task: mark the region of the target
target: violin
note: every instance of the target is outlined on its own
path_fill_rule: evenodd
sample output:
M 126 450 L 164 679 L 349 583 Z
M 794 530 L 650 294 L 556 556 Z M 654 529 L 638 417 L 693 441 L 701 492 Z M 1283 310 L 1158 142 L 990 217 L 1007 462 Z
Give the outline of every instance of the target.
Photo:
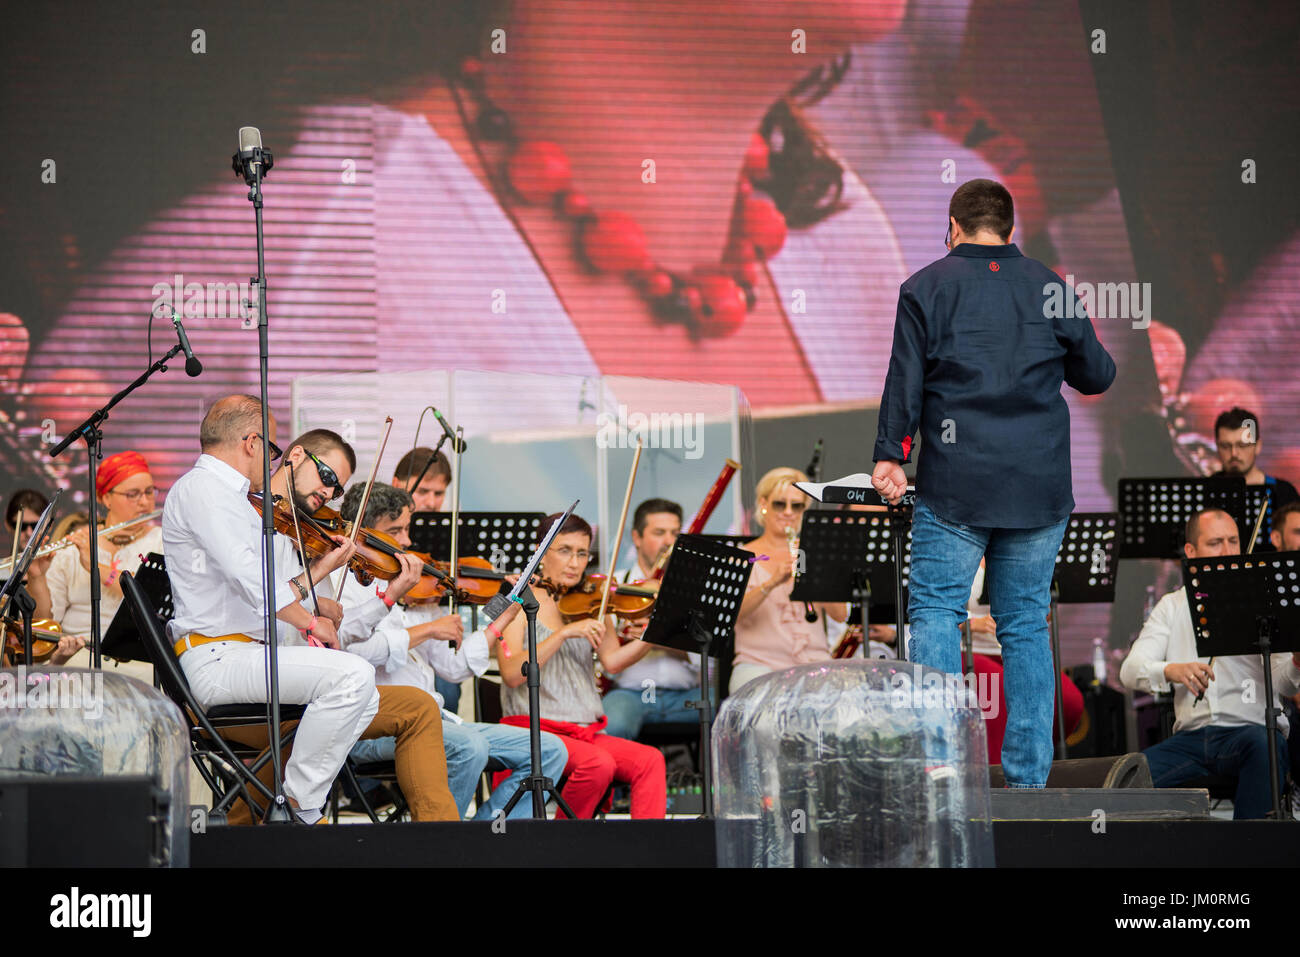
M 562 618 L 566 623 L 596 616 L 599 612 L 607 579 L 604 574 L 587 574 L 579 584 L 557 599 L 557 606 Z M 647 617 L 652 612 L 658 589 L 646 587 L 644 581 L 630 584 L 615 583 L 610 589 L 607 610 L 619 618 L 635 620 Z
M 32 644 L 33 664 L 46 663 L 57 649 L 62 635 L 61 627 L 56 620 L 38 619 L 32 622 Z M 24 652 L 24 635 L 21 622 L 10 620 L 5 622 L 5 646 L 8 652 L 8 657 L 15 661 L 22 659 Z
M 447 571 L 432 564 L 429 556 L 401 548 L 391 536 L 368 528 L 361 528 L 357 534 L 356 552 L 347 567 L 361 584 L 369 585 L 376 579 L 390 581 L 401 573 L 401 565 L 395 556 L 406 553 L 412 554 L 422 562 L 422 578 L 402 600 L 407 603 L 416 604 L 441 601 L 452 584 Z M 333 536 L 342 532 L 347 526 L 337 511 L 323 507 L 310 515 L 297 509 L 305 561 L 315 560 L 339 547 Z M 277 496 L 274 501 L 273 517 L 276 531 L 295 538 L 294 510 L 285 499 Z M 250 492 L 247 499 L 261 514 L 262 502 L 260 494 Z M 470 597 L 457 587 L 456 595 L 459 600 L 472 601 Z

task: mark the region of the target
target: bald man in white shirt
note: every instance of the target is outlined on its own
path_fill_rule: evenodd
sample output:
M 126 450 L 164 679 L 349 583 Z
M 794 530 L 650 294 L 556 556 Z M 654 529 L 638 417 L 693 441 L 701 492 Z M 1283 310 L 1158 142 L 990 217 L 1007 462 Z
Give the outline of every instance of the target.
M 1186 781 L 1213 774 L 1237 776 L 1234 804 L 1234 819 L 1264 818 L 1271 807 L 1266 730 L 1264 726 L 1263 673 L 1260 656 L 1226 656 L 1211 660 L 1198 656 L 1185 587 L 1165 595 L 1152 611 L 1121 669 L 1121 681 L 1130 690 L 1167 693 L 1173 687 L 1175 699 L 1174 735 L 1145 750 L 1156 787 L 1175 787 Z M 1211 509 L 1200 512 L 1188 522 L 1185 552 L 1188 559 L 1241 554 L 1238 524 L 1227 512 Z M 1273 654 L 1271 666 L 1275 694 L 1288 697 L 1300 690 L 1300 654 Z M 1288 770 L 1286 717 L 1278 716 L 1280 774 L 1284 780 Z M 1204 697 L 1198 705 L 1194 699 L 1204 691 Z

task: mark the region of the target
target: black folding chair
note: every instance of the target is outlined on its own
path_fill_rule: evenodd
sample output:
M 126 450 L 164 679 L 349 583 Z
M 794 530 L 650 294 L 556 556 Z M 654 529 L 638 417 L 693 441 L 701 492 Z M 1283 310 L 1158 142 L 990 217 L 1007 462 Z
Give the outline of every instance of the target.
M 265 726 L 267 722 L 266 701 L 220 705 L 205 710 L 194 696 L 165 631 L 166 619 L 155 610 L 153 603 L 134 576 L 125 572 L 120 579 L 127 604 L 163 690 L 187 718 L 190 727 L 191 755 L 200 774 L 212 792 L 213 804 L 208 816 L 208 824 L 224 824 L 235 800 L 242 797 L 257 817 L 263 818 L 275 794 L 256 776 L 272 757 L 269 748 L 258 749 L 221 736 L 219 729 Z M 380 762 L 365 768 L 367 776 L 396 779 L 393 762 Z M 281 721 L 288 722 L 300 719 L 306 709 L 304 705 L 281 704 Z M 344 763 L 341 775 L 360 793 L 351 762 Z M 291 743 L 297 728 L 281 734 L 282 746 Z M 363 798 L 363 804 L 372 822 L 379 823 L 380 819 Z M 253 796 L 254 791 L 266 804 L 260 804 Z

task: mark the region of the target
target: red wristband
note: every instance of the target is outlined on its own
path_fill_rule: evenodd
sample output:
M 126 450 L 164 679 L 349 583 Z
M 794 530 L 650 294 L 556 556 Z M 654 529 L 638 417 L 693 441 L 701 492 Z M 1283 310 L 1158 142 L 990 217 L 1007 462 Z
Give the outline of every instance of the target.
M 392 609 L 396 603 L 396 600 L 389 597 L 386 592 L 382 593 L 379 590 L 378 586 L 376 586 L 376 596 L 380 598 L 388 609 Z
M 502 640 L 503 636 L 495 627 L 494 623 L 489 623 L 485 629 L 486 633 L 498 641 Z
M 310 620 L 307 626 L 302 630 L 303 634 L 309 638 L 313 636 L 313 630 L 317 622 L 317 617 L 313 615 Z

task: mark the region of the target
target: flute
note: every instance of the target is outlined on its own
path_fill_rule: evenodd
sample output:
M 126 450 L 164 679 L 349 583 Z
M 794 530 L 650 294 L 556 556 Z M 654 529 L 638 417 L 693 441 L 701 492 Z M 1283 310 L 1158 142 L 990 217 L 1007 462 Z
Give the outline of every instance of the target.
M 150 521 L 162 515 L 163 509 L 157 510 L 127 521 L 100 530 L 99 535 L 108 535 L 114 532 Z M 35 559 L 68 547 L 72 547 L 75 543 L 71 539 L 71 535 L 38 550 L 33 557 Z M 6 570 L 12 567 L 13 560 L 7 560 L 0 566 L 0 570 Z

